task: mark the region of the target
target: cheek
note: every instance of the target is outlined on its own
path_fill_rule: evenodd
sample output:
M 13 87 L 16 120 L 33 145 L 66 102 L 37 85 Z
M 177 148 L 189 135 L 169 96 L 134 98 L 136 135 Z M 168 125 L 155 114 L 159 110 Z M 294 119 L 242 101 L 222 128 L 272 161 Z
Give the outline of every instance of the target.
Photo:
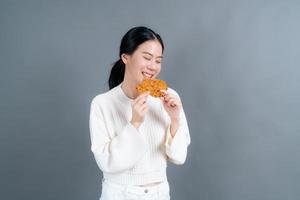
M 130 66 L 130 70 L 132 73 L 136 73 L 141 70 L 142 66 L 141 61 L 137 59 L 133 59 L 135 60 L 131 60 Z
M 140 66 L 145 67 L 149 66 L 151 63 L 151 61 L 148 61 L 144 59 L 141 59 L 140 62 Z
M 138 58 L 134 60 L 134 63 L 137 69 L 141 69 L 148 65 L 149 63 L 148 64 L 147 60 L 140 58 Z
M 157 68 L 157 73 L 160 73 L 161 69 L 161 65 L 160 64 Z

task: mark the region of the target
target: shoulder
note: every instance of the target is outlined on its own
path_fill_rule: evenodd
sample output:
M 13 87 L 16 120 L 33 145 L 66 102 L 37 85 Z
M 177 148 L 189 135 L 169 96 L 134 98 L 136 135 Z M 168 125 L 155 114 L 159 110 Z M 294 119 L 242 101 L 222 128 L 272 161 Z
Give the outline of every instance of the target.
M 106 102 L 111 102 L 112 98 L 113 100 L 113 95 L 115 88 L 111 89 L 111 90 L 98 94 L 92 98 L 91 103 L 91 105 L 95 105 L 99 106 L 108 103 Z

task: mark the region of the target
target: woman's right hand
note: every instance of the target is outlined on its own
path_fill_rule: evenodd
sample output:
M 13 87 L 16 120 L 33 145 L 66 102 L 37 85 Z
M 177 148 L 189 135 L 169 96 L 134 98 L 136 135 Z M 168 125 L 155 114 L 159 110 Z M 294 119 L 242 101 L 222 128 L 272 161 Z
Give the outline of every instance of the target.
M 132 120 L 130 121 L 131 123 L 135 128 L 139 128 L 139 126 L 143 123 L 145 114 L 148 110 L 148 106 L 147 101 L 148 96 L 150 93 L 151 92 L 147 92 L 140 94 L 132 103 Z

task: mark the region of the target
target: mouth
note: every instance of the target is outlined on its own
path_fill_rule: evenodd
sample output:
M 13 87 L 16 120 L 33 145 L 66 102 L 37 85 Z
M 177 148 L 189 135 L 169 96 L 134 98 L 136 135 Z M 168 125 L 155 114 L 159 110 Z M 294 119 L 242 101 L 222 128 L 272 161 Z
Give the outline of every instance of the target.
M 148 79 L 151 79 L 154 75 L 155 74 L 151 74 L 144 72 L 142 72 L 143 76 Z

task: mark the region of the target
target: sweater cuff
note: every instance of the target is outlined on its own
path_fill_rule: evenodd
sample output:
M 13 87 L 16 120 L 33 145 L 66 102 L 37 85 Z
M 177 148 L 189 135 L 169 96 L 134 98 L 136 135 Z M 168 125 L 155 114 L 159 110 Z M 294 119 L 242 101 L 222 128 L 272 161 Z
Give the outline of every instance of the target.
M 166 151 L 166 153 L 168 160 L 175 164 L 184 164 L 185 160 L 186 160 L 187 152 L 188 141 L 186 133 L 183 129 L 182 131 L 182 127 L 178 129 L 174 137 L 172 138 L 170 131 L 170 127 L 169 125 L 167 132 L 167 136 L 165 145 Z
M 184 131 L 181 130 L 181 127 L 179 127 L 174 136 L 175 137 L 172 137 L 170 128 L 171 128 L 169 124 L 167 131 L 165 144 L 167 151 L 171 152 L 180 151 L 181 148 L 186 148 L 187 144 L 186 140 L 186 136 L 184 132 Z

